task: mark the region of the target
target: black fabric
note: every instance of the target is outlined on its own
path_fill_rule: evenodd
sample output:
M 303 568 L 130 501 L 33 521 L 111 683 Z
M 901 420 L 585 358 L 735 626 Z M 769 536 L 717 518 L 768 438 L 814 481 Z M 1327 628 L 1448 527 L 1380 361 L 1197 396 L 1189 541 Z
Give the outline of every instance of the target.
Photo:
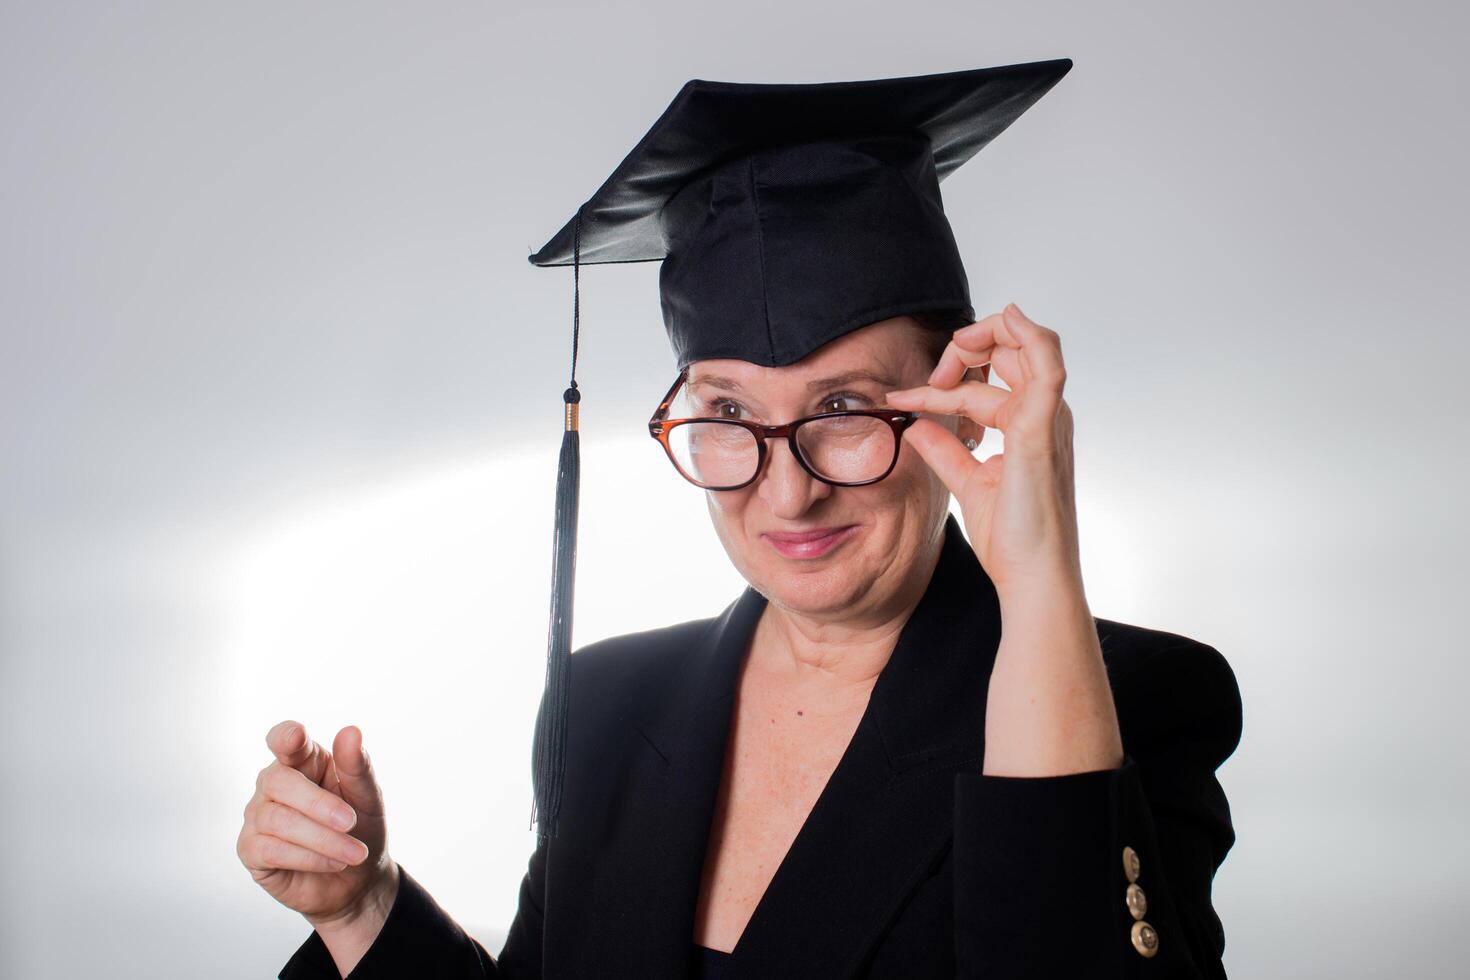
M 939 184 L 1041 98 L 1071 68 L 1069 59 L 897 78 L 798 84 L 763 84 L 690 80 L 624 160 L 580 210 L 580 264 L 663 260 L 659 281 L 663 319 L 680 369 L 701 358 L 735 358 L 770 366 L 790 364 L 843 333 L 889 317 L 926 310 L 957 309 L 974 318 L 965 269 L 942 203 Z M 565 265 L 573 262 L 575 219 L 528 259 L 536 265 Z
M 691 951 L 691 958 L 689 980 L 720 980 L 724 977 L 725 965 L 729 961 L 731 954 L 695 943 Z
M 497 971 L 495 960 L 478 942 L 461 930 L 408 871 L 401 864 L 399 893 L 376 941 L 349 975 L 356 980 L 361 977 L 479 977 L 508 975 Z M 311 980 L 324 977 L 337 978 L 341 976 L 329 951 L 314 930 L 277 976 L 282 980 Z
M 1242 719 L 1238 687 L 1229 664 L 1214 648 L 1181 635 L 1100 619 L 1096 621 L 1121 726 L 1126 759 L 1120 768 L 1039 779 L 982 775 L 987 685 L 1000 634 L 999 606 L 991 584 L 952 516 L 935 576 L 901 634 L 848 747 L 722 969 L 722 978 L 1221 978 L 1225 939 L 1211 900 L 1212 877 L 1235 840 L 1229 806 L 1214 772 L 1239 743 Z M 396 977 L 496 978 L 688 978 L 696 903 L 739 670 L 766 600 L 749 588 L 721 616 L 599 641 L 574 654 L 563 834 L 533 849 L 508 939 L 495 963 L 408 877 L 382 934 L 349 980 Z M 1131 945 L 1123 846 L 1140 855 L 1139 878 L 1159 940 L 1157 955 L 1145 959 Z M 312 937 L 280 975 L 287 980 L 338 976 Z

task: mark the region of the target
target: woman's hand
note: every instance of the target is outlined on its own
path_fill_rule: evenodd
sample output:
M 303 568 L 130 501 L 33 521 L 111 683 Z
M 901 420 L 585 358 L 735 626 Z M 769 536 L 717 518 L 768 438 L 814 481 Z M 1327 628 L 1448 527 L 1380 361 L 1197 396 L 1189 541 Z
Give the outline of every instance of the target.
M 1040 777 L 1117 768 L 1125 757 L 1096 627 L 1083 592 L 1075 508 L 1071 413 L 1062 396 L 1066 375 L 1058 334 L 1029 320 L 1013 303 L 1004 310 L 956 331 L 926 385 L 887 394 L 888 403 L 897 408 L 961 416 L 959 435 L 932 419 L 921 419 L 908 429 L 907 438 L 959 501 L 969 539 L 1000 600 L 1002 630 L 988 689 L 983 772 L 990 775 Z M 961 439 L 984 426 L 1002 431 L 1006 450 L 981 461 L 974 458 Z M 988 364 L 1011 390 L 988 384 Z M 982 380 L 964 380 L 968 368 L 982 368 Z
M 920 419 L 905 436 L 959 501 L 969 541 L 997 590 L 1003 597 L 1070 577 L 1081 580 L 1074 492 L 1071 412 L 1062 396 L 1066 375 L 1058 333 L 1032 322 L 1012 303 L 1001 313 L 991 315 L 956 331 L 925 386 L 888 393 L 887 402 L 896 408 L 962 416 L 970 421 L 964 429 L 992 428 L 1004 433 L 1005 451 L 977 461 L 958 436 L 933 419 Z M 1010 387 L 1008 391 L 982 380 L 965 380 L 966 370 L 987 365 Z
M 331 754 L 308 737 L 303 725 L 288 719 L 271 728 L 265 739 L 276 760 L 259 772 L 255 792 L 244 810 L 244 823 L 237 842 L 237 854 L 254 879 L 275 899 L 306 917 L 327 944 L 344 976 L 372 943 L 393 904 L 399 881 L 397 865 L 387 855 L 383 797 L 357 727 L 348 725 L 336 734 Z

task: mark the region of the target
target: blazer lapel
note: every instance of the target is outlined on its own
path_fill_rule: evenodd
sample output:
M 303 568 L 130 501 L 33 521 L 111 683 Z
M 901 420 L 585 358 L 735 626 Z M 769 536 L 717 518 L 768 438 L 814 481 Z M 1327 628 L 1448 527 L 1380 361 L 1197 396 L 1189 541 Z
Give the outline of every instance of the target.
M 934 574 L 878 679 L 852 740 L 758 905 L 728 963 L 728 978 L 846 976 L 855 973 L 914 885 L 944 853 L 952 834 L 954 774 L 982 763 L 986 691 L 1001 627 L 995 591 L 952 515 Z M 749 587 L 713 624 L 706 642 L 671 669 L 663 694 L 630 720 L 649 750 L 633 775 L 619 832 L 603 843 L 593 887 L 600 918 L 613 917 L 619 934 L 594 945 L 620 950 L 619 974 L 677 978 L 687 975 L 697 898 L 724 759 L 739 672 L 766 599 Z
M 595 869 L 587 927 L 595 934 L 580 946 L 584 962 L 568 962 L 567 976 L 609 975 L 669 978 L 687 975 L 700 878 L 721 775 L 737 677 L 766 599 L 749 586 L 713 623 L 702 641 L 677 654 L 656 693 L 628 711 L 636 743 L 642 747 L 620 792 L 624 802 L 590 858 Z

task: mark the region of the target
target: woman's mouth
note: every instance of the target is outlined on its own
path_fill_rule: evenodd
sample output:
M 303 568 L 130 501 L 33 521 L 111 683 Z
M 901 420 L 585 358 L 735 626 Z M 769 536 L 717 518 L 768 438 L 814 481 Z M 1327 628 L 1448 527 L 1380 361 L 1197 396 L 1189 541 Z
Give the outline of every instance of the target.
M 829 552 L 857 532 L 858 525 L 841 526 L 821 528 L 802 532 L 766 532 L 762 535 L 778 553 L 788 558 L 807 559 L 819 557 Z

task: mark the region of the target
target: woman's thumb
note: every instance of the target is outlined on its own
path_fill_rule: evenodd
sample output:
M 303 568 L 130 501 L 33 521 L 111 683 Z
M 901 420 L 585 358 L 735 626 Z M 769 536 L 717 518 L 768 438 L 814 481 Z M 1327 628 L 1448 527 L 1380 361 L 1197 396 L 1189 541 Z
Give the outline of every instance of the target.
M 347 726 L 337 733 L 333 745 L 333 757 L 343 799 L 362 815 L 383 816 L 382 796 L 370 758 L 363 745 L 362 732 L 355 726 Z

